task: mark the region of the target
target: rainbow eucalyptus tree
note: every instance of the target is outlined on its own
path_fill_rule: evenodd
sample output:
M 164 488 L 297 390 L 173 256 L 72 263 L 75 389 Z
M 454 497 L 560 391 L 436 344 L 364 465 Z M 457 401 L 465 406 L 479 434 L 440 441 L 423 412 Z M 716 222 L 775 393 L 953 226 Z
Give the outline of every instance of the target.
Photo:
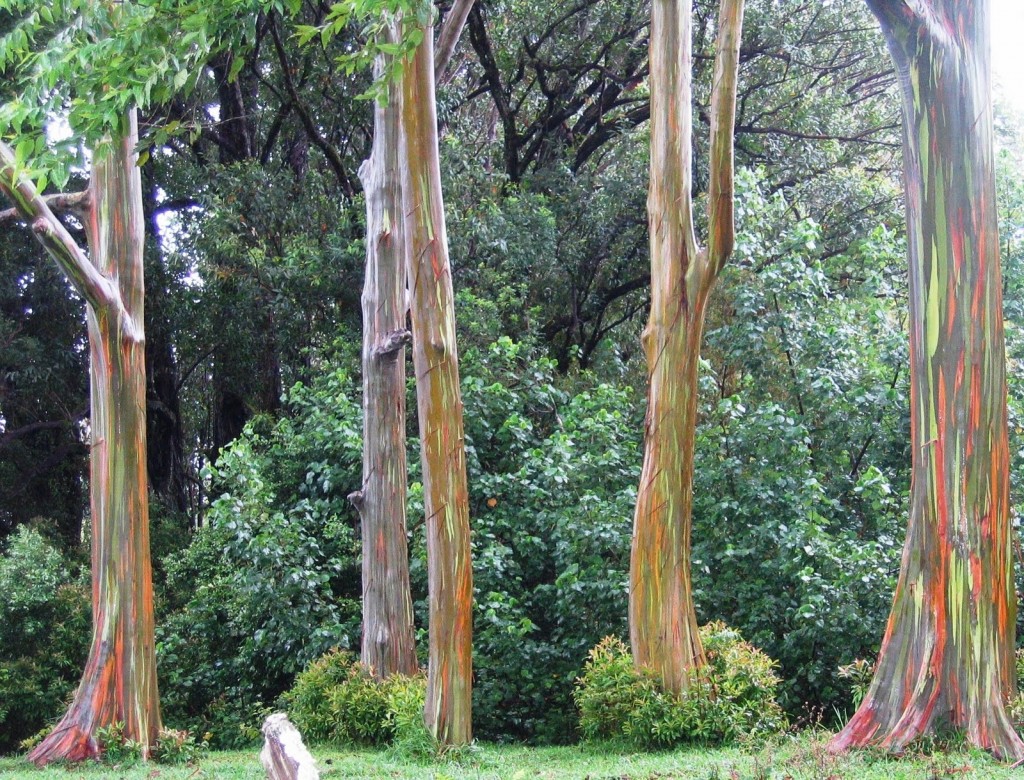
M 361 660 L 380 679 L 394 673 L 413 674 L 417 668 L 409 579 L 405 508 L 407 471 L 405 449 L 405 347 L 412 339 L 406 327 L 407 304 L 406 283 L 408 245 L 402 194 L 402 91 L 400 74 L 393 74 L 389 55 L 381 53 L 375 58 L 375 78 L 386 83 L 386 101 L 375 104 L 373 148 L 360 170 L 367 207 L 367 248 L 362 302 L 363 324 L 363 347 L 362 351 L 364 428 L 362 489 L 350 496 L 361 515 L 363 544 L 362 557 L 363 605 Z M 457 43 L 473 0 L 456 0 L 443 25 L 434 62 L 435 74 L 443 74 Z M 383 26 L 382 42 L 393 49 L 402 49 L 400 22 L 396 16 Z
M 463 745 L 471 741 L 472 635 L 472 579 L 468 496 L 461 397 L 451 275 L 441 185 L 435 93 L 435 69 L 430 4 L 422 4 L 411 33 L 423 39 L 404 64 L 402 79 L 402 184 L 409 249 L 408 275 L 427 534 L 429 609 L 429 656 L 425 719 L 428 729 L 440 745 Z
M 57 760 L 79 761 L 99 754 L 95 730 L 121 722 L 125 737 L 141 743 L 145 755 L 155 742 L 161 725 L 156 676 L 153 600 L 149 542 L 146 457 L 146 386 L 143 311 L 143 243 L 144 221 L 140 172 L 135 151 L 137 131 L 134 111 L 124 118 L 120 134 L 94 149 L 92 175 L 85 200 L 78 203 L 89 246 L 88 257 L 21 172 L 13 150 L 0 142 L 0 187 L 87 304 L 91 372 L 90 459 L 90 499 L 92 530 L 93 638 L 83 677 L 68 711 L 51 732 L 28 756 L 39 766 Z
M 912 449 L 910 512 L 900 575 L 873 682 L 858 711 L 831 744 L 837 750 L 874 744 L 897 751 L 921 734 L 948 729 L 960 730 L 971 743 L 1006 758 L 1024 758 L 1024 744 L 1014 731 L 1004 708 L 1015 688 L 1014 663 L 1015 597 L 1010 543 L 1006 390 L 999 248 L 996 221 L 990 85 L 988 0 L 867 0 L 879 20 L 899 76 L 904 114 L 904 164 L 909 253 Z
M 393 80 L 387 87 L 387 103 L 375 105 L 373 142 L 370 156 L 360 168 L 367 209 L 366 263 L 362 297 L 363 341 L 362 351 L 364 428 L 362 489 L 350 497 L 360 513 L 362 530 L 362 627 L 361 660 L 379 679 L 395 673 L 413 675 L 417 669 L 409 574 L 406 523 L 405 348 L 412 336 L 406 328 L 406 231 L 403 216 L 400 158 L 401 124 L 401 90 Z M 377 55 L 376 76 L 382 79 L 387 69 L 386 55 Z M 387 26 L 386 41 L 393 44 L 399 35 L 394 25 Z
M 653 0 L 650 36 L 651 152 L 648 204 L 651 265 L 651 313 L 642 338 L 650 372 L 644 460 L 636 507 L 632 545 L 629 608 L 630 638 L 636 664 L 654 670 L 666 689 L 678 694 L 687 688 L 691 671 L 705 662 L 698 634 L 690 580 L 690 544 L 699 358 L 705 310 L 712 289 L 733 248 L 733 129 L 743 0 L 721 0 L 711 110 L 710 176 L 707 247 L 698 247 L 694 233 L 691 194 L 691 42 L 692 10 L 690 2 Z

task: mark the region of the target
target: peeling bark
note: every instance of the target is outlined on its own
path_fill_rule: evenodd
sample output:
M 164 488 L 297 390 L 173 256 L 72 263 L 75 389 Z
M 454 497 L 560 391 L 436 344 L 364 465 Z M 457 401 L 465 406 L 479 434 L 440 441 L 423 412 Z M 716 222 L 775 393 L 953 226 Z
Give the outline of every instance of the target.
M 361 662 L 380 680 L 394 673 L 413 675 L 417 668 L 409 573 L 406 521 L 407 474 L 405 420 L 405 348 L 412 336 L 406 329 L 406 265 L 407 243 L 402 199 L 400 146 L 401 132 L 401 87 L 392 83 L 387 106 L 375 105 L 373 147 L 359 174 L 365 191 L 367 215 L 366 263 L 362 297 L 363 329 L 362 359 L 364 428 L 362 489 L 351 497 L 362 522 L 362 570 L 363 596 Z M 375 66 L 379 77 L 386 64 L 381 57 Z M 399 38 L 394 26 L 389 29 L 389 41 Z
M 880 22 L 899 74 L 904 112 L 904 156 L 910 272 L 910 323 L 912 450 L 910 513 L 901 570 L 874 680 L 858 711 L 831 743 L 832 750 L 875 745 L 898 752 L 920 735 L 947 730 L 962 731 L 970 743 L 1007 759 L 1024 758 L 1024 745 L 1008 719 L 1004 704 L 1015 691 L 1014 642 L 1016 604 L 1010 541 L 1007 416 L 1001 277 L 995 199 L 987 1 L 935 0 L 914 3 L 868 0 Z

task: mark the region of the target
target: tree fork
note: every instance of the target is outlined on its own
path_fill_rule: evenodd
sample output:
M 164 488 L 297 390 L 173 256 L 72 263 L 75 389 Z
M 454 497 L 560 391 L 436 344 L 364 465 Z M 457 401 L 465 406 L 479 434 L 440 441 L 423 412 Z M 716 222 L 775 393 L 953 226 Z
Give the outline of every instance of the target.
M 733 152 L 732 135 L 744 0 L 721 0 L 712 101 L 708 247 L 700 250 L 694 237 L 691 192 L 691 45 L 692 5 L 668 0 L 653 0 L 650 39 L 651 103 L 651 159 L 648 204 L 651 264 L 651 314 L 642 337 L 650 371 L 643 471 L 638 492 L 631 552 L 629 612 L 631 646 L 636 665 L 653 669 L 666 690 L 679 694 L 688 688 L 691 671 L 706 662 L 698 634 L 690 576 L 690 543 L 699 361 L 705 306 L 715 282 L 733 247 Z

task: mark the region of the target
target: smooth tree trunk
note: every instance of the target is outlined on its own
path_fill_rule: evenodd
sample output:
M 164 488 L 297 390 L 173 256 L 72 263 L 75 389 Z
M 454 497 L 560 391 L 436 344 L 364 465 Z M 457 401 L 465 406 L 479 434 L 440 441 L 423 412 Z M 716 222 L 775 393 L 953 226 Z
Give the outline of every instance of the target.
M 651 265 L 651 312 L 642 338 L 650 370 L 644 458 L 635 516 L 632 545 L 629 608 L 630 638 L 636 665 L 654 670 L 665 689 L 679 695 L 688 688 L 691 671 L 706 662 L 698 634 L 690 577 L 690 545 L 699 355 L 706 304 L 715 282 L 733 248 L 733 149 L 732 140 L 743 0 L 721 0 L 712 104 L 708 247 L 699 249 L 694 235 L 691 192 L 691 48 L 692 4 L 653 0 L 650 39 L 651 152 L 648 206 Z
M 919 735 L 950 730 L 962 732 L 970 743 L 1008 759 L 1024 758 L 1024 746 L 1007 717 L 1004 703 L 1015 692 L 1014 641 L 1016 607 L 1010 541 L 1006 380 L 992 138 L 988 0 L 870 0 L 868 4 L 880 21 L 899 75 L 904 113 L 904 162 L 910 273 L 910 318 L 912 457 L 910 513 L 900 575 L 873 682 L 857 713 L 831 743 L 834 750 L 875 744 L 898 752 Z
M 39 766 L 57 760 L 79 761 L 99 754 L 95 730 L 122 723 L 125 738 L 140 742 L 146 757 L 161 728 L 156 675 L 152 581 L 149 544 L 146 457 L 146 387 L 143 312 L 143 245 L 144 223 L 140 175 L 135 152 L 137 129 L 133 111 L 122 135 L 95 151 L 85 224 L 91 255 L 87 258 L 27 182 L 17 176 L 9 148 L 0 149 L 0 185 L 86 301 L 91 363 L 91 480 L 93 638 L 83 677 L 68 711 L 48 736 L 28 756 Z
M 405 348 L 412 338 L 406 327 L 406 257 L 407 247 L 401 185 L 401 91 L 397 83 L 390 84 L 387 105 L 375 105 L 372 153 L 360 169 L 367 207 L 366 264 L 362 297 L 363 331 L 362 359 L 364 428 L 362 489 L 350 497 L 360 513 L 362 532 L 362 575 L 363 591 L 361 661 L 380 680 L 395 673 L 413 675 L 417 668 L 409 572 L 406 520 L 407 475 L 405 421 Z M 384 73 L 386 64 L 381 58 L 376 68 L 378 78 Z M 397 41 L 397 31 L 389 30 L 389 42 Z
M 475 0 L 454 0 L 449 10 L 438 35 L 434 60 L 435 83 L 443 83 L 451 76 L 447 71 Z
M 402 186 L 410 251 L 408 275 L 427 534 L 429 609 L 429 654 L 425 722 L 440 746 L 465 745 L 471 741 L 472 613 L 473 595 L 468 497 L 463 423 L 452 286 L 441 186 L 436 111 L 432 30 L 423 26 L 423 42 L 404 64 L 402 82 Z

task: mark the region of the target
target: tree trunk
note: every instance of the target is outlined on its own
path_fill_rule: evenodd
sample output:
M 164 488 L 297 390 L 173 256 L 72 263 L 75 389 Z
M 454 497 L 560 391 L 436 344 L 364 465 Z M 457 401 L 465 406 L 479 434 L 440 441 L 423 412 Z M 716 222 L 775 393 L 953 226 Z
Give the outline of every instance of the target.
M 651 281 L 651 313 L 643 338 L 650 373 L 644 460 L 634 522 L 629 609 L 631 645 L 636 665 L 653 669 L 666 690 L 679 694 L 688 687 L 690 671 L 706 661 L 698 635 L 690 577 L 690 542 L 699 361 L 705 306 L 713 286 L 733 247 L 732 184 L 732 132 L 743 0 L 722 0 L 712 108 L 711 179 L 709 206 L 709 246 L 699 250 L 694 236 L 691 197 L 691 43 L 692 9 L 689 3 L 654 0 L 650 35 L 651 155 L 648 209 L 650 227 Z
M 1009 528 L 1008 455 L 1005 365 L 992 140 L 987 0 L 935 0 L 913 3 L 894 0 L 868 0 L 880 21 L 900 77 L 904 114 L 904 158 L 909 243 L 912 454 L 910 517 L 899 579 L 873 682 L 858 711 L 832 743 L 832 749 L 877 745 L 897 751 L 922 734 L 955 729 L 963 732 L 971 743 L 1005 758 L 1024 758 L 1024 744 L 1014 732 L 1003 705 L 1015 690 L 1014 646 L 1015 598 Z
M 451 276 L 441 186 L 435 100 L 432 32 L 428 25 L 423 30 L 423 43 L 405 64 L 402 82 L 403 175 L 402 184 L 409 243 L 409 278 L 415 366 L 427 536 L 429 603 L 429 663 L 425 718 L 428 729 L 441 745 L 461 745 L 471 742 L 472 610 L 472 581 L 469 515 L 461 398 Z
M 152 581 L 150 564 L 146 464 L 146 387 L 143 312 L 143 246 L 144 220 L 139 170 L 136 164 L 137 131 L 134 112 L 126 121 L 126 133 L 95 155 L 90 190 L 91 206 L 85 221 L 92 256 L 88 260 L 26 182 L 18 180 L 6 158 L 0 184 L 86 300 L 91 362 L 91 479 L 93 639 L 83 678 L 67 713 L 49 735 L 28 756 L 39 766 L 55 760 L 77 761 L 98 755 L 95 730 L 123 722 L 125 737 L 140 742 L 146 756 L 161 727 L 156 677 Z
M 406 327 L 406 234 L 403 216 L 400 157 L 401 121 L 401 93 L 397 83 L 390 84 L 387 106 L 375 106 L 372 152 L 360 169 L 367 209 L 366 266 L 362 298 L 363 344 L 362 352 L 364 432 L 362 490 L 350 497 L 360 513 L 362 530 L 362 569 L 363 595 L 361 661 L 381 680 L 394 673 L 413 675 L 417 668 L 409 575 L 406 516 L 405 347 L 412 338 Z M 376 67 L 378 78 L 386 66 L 381 58 Z M 397 41 L 397 31 L 389 29 L 388 42 Z

